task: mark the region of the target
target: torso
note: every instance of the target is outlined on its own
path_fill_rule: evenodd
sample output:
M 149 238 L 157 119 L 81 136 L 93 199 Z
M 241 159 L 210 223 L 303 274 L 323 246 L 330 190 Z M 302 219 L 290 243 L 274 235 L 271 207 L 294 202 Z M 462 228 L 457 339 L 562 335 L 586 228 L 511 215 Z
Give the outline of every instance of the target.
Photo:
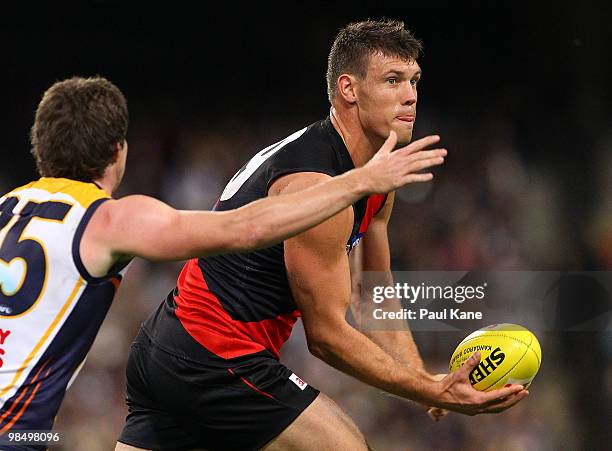
M 120 272 L 113 272 L 104 277 L 94 278 L 89 275 L 82 263 L 79 250 L 81 238 L 87 223 L 98 206 L 109 198 L 108 194 L 94 184 L 65 179 L 44 178 L 0 196 L 0 434 L 12 429 L 50 429 L 67 387 L 78 372 L 107 312 L 122 276 Z
M 278 358 L 280 348 L 289 336 L 294 323 L 300 315 L 290 289 L 284 262 L 284 245 L 280 244 L 252 252 L 194 259 L 186 263 L 179 277 L 176 289 L 146 325 L 150 334 L 159 336 L 162 342 L 168 325 L 188 333 L 190 337 L 186 341 L 194 341 L 215 354 L 227 359 L 266 350 Z M 328 118 L 301 130 L 279 142 L 262 150 L 240 169 L 227 185 L 215 207 L 217 211 L 231 210 L 267 196 L 271 185 L 282 176 L 302 172 L 315 172 L 335 176 L 354 168 L 349 152 Z M 386 196 L 375 195 L 360 200 L 353 205 L 354 219 L 350 236 L 346 244 L 347 254 L 356 246 L 367 229 L 371 219 L 383 206 Z M 193 349 L 191 343 L 185 346 Z

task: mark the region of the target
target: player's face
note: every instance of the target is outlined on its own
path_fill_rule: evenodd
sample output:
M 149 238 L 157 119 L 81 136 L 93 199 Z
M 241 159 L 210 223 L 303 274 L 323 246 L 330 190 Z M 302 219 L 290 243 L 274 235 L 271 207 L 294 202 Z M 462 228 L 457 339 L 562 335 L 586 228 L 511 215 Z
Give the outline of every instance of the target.
M 356 91 L 360 122 L 366 133 L 385 140 L 391 130 L 395 130 L 398 137 L 398 144 L 408 144 L 412 137 L 414 122 L 416 118 L 417 94 L 417 85 L 421 72 L 419 65 L 416 61 L 409 61 L 396 57 L 391 57 L 373 53 L 370 57 L 366 78 L 358 81 Z

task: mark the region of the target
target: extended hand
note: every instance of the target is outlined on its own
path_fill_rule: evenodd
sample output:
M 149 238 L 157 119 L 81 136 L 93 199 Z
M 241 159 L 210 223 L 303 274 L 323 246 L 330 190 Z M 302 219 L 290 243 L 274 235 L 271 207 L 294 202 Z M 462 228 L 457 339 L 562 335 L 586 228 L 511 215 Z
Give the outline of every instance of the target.
M 447 153 L 446 149 L 424 150 L 428 147 L 438 142 L 441 138 L 436 135 L 424 137 L 406 146 L 393 151 L 397 142 L 397 134 L 392 130 L 389 136 L 378 152 L 374 156 L 362 169 L 369 193 L 384 193 L 392 191 L 409 183 L 430 181 L 433 177 L 433 173 L 420 173 L 419 171 L 442 164 Z
M 513 385 L 499 389 L 487 392 L 478 391 L 473 388 L 469 380 L 469 374 L 476 367 L 480 361 L 480 353 L 476 352 L 458 370 L 450 374 L 440 381 L 441 385 L 441 391 L 439 407 L 455 411 L 469 415 L 474 415 L 484 413 L 499 413 L 511 407 L 526 397 L 530 393 L 520 385 Z

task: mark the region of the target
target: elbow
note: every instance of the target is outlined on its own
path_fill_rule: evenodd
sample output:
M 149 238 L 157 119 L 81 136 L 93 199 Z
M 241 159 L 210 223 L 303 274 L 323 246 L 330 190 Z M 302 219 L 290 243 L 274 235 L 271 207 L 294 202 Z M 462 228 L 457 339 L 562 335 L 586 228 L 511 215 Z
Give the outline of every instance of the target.
M 320 359 L 324 352 L 323 347 L 320 343 L 315 341 L 311 339 L 307 339 L 307 346 L 310 353 L 312 355 Z
M 324 361 L 328 361 L 334 353 L 333 351 L 334 347 L 332 342 L 323 335 L 315 334 L 307 334 L 307 344 L 310 354 Z
M 326 362 L 331 364 L 348 351 L 347 347 L 349 344 L 345 337 L 349 336 L 352 328 L 346 321 L 342 313 L 338 312 L 338 315 L 317 315 L 316 321 L 305 320 L 303 315 L 304 326 L 308 349 L 312 355 Z

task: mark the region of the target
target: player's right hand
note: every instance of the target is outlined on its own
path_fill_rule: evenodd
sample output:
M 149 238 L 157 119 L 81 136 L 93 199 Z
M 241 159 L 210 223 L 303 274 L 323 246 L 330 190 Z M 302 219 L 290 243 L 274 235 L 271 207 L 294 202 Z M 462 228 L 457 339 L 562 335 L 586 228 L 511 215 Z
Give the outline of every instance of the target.
M 369 162 L 360 169 L 370 194 L 390 192 L 409 183 L 430 181 L 434 175 L 429 172 L 422 173 L 421 171 L 442 164 L 447 153 L 446 149 L 441 148 L 429 150 L 425 149 L 438 142 L 441 138 L 436 135 L 428 136 L 413 142 L 406 146 L 393 151 L 397 143 L 397 134 L 392 130 L 389 136 L 379 150 Z
M 472 386 L 469 379 L 469 373 L 480 363 L 480 353 L 476 352 L 456 371 L 450 374 L 440 381 L 440 394 L 439 399 L 441 402 L 439 406 L 446 409 L 469 415 L 474 415 L 484 413 L 499 413 L 513 406 L 530 394 L 522 385 L 514 385 L 491 391 L 486 392 L 475 390 Z

